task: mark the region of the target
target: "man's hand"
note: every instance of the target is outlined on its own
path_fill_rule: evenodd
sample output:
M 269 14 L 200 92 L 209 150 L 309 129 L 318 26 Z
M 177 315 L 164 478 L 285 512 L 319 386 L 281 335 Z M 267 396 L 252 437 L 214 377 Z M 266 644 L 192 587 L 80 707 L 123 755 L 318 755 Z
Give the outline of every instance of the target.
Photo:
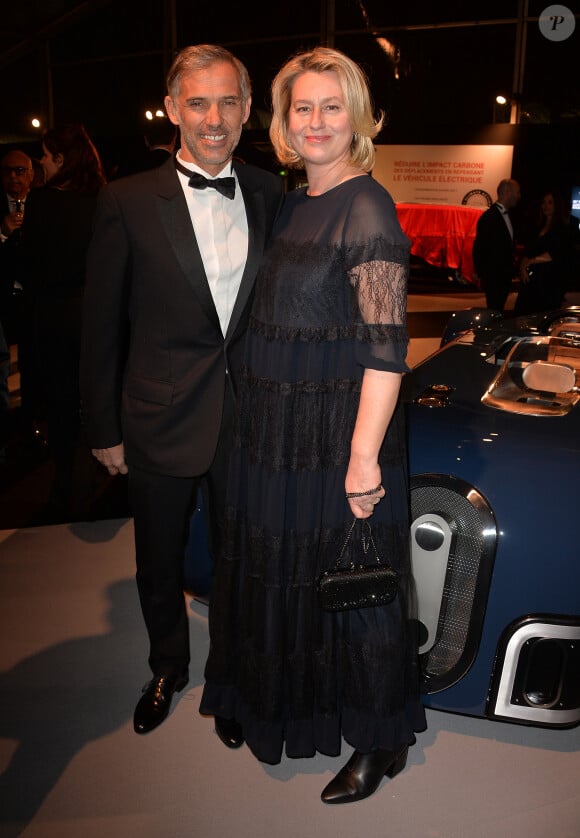
M 113 447 L 100 449 L 92 449 L 92 454 L 108 471 L 110 475 L 127 474 L 128 470 L 125 459 L 123 442 Z
M 14 211 L 6 215 L 2 220 L 1 227 L 1 231 L 4 236 L 9 237 L 13 232 L 21 227 L 23 218 L 23 213 Z

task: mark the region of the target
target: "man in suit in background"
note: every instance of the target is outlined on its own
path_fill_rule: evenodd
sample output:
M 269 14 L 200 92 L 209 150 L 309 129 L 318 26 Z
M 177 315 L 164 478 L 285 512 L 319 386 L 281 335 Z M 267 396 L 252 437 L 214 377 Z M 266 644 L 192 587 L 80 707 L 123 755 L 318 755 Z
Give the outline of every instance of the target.
M 123 153 L 123 159 L 114 167 L 112 180 L 148 170 L 163 164 L 174 154 L 178 143 L 178 129 L 165 114 L 163 117 L 157 115 L 150 121 L 146 122 L 141 140 L 137 146 L 126 149 Z
M 138 734 L 153 730 L 167 717 L 173 693 L 182 689 L 188 681 L 189 630 L 183 590 L 183 562 L 188 526 L 201 480 L 213 556 L 218 557 L 225 502 L 228 462 L 232 444 L 236 389 L 257 268 L 283 197 L 283 182 L 275 175 L 232 159 L 251 106 L 250 81 L 245 67 L 225 48 L 202 44 L 179 52 L 168 73 L 165 105 L 170 121 L 180 129 L 181 149 L 159 168 L 112 182 L 100 194 L 93 240 L 89 251 L 81 371 L 81 384 L 88 436 L 94 454 L 111 474 L 128 473 L 129 499 L 134 518 L 138 592 L 150 642 L 149 664 L 153 675 L 134 711 L 134 729 Z M 216 732 L 231 747 L 241 744 L 228 720 L 216 719 Z
M 166 161 L 168 156 L 174 155 L 177 138 L 177 126 L 167 118 L 156 117 L 153 121 L 147 124 L 144 134 L 144 139 L 145 151 L 143 159 L 143 170 L 157 167 Z
M 21 150 L 13 150 L 4 155 L 0 164 L 2 187 L 0 195 L 0 311 L 8 343 L 17 343 L 20 330 L 20 312 L 16 309 L 15 291 L 21 291 L 22 287 L 18 273 L 17 250 L 20 238 L 26 199 L 31 188 L 34 176 L 33 164 L 31 158 Z
M 0 466 L 6 462 L 6 445 L 8 434 L 7 430 L 10 396 L 8 382 L 9 369 L 10 363 L 10 352 L 5 337 L 1 318 L 0 321 Z
M 3 157 L 1 163 L 2 191 L 0 195 L 0 240 L 3 244 L 21 227 L 26 198 L 31 188 L 34 176 L 34 170 L 31 158 L 21 150 L 12 150 Z
M 18 343 L 18 363 L 20 378 L 21 410 L 27 405 L 26 371 L 21 342 L 22 330 L 26 327 L 23 300 L 23 291 L 18 260 L 18 249 L 26 199 L 34 183 L 35 174 L 33 160 L 25 153 L 17 148 L 3 155 L 0 165 L 1 182 L 0 199 L 0 463 L 5 461 L 8 436 L 9 389 L 8 378 L 10 367 L 10 345 Z
M 518 203 L 521 196 L 519 183 L 513 179 L 504 179 L 498 185 L 497 200 L 478 220 L 473 250 L 473 258 L 475 270 L 485 294 L 487 307 L 503 313 L 508 296 L 510 292 L 515 271 L 515 248 L 513 228 L 509 213 Z

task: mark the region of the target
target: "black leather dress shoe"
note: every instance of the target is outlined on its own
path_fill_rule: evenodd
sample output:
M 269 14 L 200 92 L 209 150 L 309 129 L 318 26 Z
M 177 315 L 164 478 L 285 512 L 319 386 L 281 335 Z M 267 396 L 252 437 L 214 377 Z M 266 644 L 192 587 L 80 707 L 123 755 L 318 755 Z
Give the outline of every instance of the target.
M 144 688 L 144 693 L 137 705 L 134 714 L 134 729 L 137 734 L 144 734 L 150 732 L 161 724 L 168 715 L 172 697 L 174 692 L 183 690 L 189 679 L 187 672 L 176 676 L 166 675 L 154 677 Z
M 366 754 L 359 753 L 355 750 L 350 759 L 331 782 L 326 786 L 321 795 L 322 801 L 329 804 L 339 804 L 361 800 L 371 795 L 375 792 L 384 776 L 393 777 L 405 768 L 409 746 L 405 746 L 398 751 L 377 750 Z
M 233 719 L 226 719 L 215 715 L 215 730 L 220 739 L 228 748 L 235 749 L 241 747 L 244 743 L 244 739 L 241 725 Z

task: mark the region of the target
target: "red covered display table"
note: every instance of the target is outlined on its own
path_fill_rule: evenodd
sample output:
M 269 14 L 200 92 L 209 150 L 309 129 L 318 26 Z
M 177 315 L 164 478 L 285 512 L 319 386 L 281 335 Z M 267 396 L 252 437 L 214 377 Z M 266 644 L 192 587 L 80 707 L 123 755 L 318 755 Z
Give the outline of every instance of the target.
M 406 203 L 396 203 L 396 209 L 401 226 L 411 241 L 411 253 L 432 265 L 457 270 L 462 277 L 475 284 L 472 250 L 476 232 L 477 222 L 485 208 L 465 206 L 416 204 Z

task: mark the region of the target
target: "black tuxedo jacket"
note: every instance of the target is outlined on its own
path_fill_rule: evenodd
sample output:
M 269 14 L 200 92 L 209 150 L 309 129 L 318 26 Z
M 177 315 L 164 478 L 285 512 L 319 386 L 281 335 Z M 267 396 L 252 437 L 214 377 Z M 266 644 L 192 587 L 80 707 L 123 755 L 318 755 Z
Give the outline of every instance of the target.
M 0 219 L 2 219 L 12 211 L 11 208 L 9 199 L 7 194 L 4 189 L 0 188 Z
M 99 196 L 92 241 L 89 249 L 83 323 L 83 345 L 81 363 L 81 391 L 89 441 L 92 448 L 107 448 L 123 442 L 128 463 L 157 473 L 183 477 L 203 474 L 210 467 L 217 444 L 226 385 L 234 387 L 243 356 L 243 347 L 256 275 L 262 254 L 283 197 L 283 184 L 279 177 L 250 165 L 234 163 L 246 208 L 249 232 L 247 261 L 226 337 L 222 333 L 183 192 L 172 158 L 160 168 L 110 183 Z
M 0 218 L 5 218 L 3 217 L 10 213 L 10 208 L 8 199 L 6 194 L 4 190 L 0 188 Z
M 10 255 L 10 237 L 3 242 L 0 242 L 0 320 L 7 315 L 7 310 L 8 301 L 14 280 Z M 8 201 L 4 190 L 0 188 L 0 220 L 10 212 Z
M 509 289 L 514 275 L 514 243 L 498 205 L 494 204 L 482 214 L 478 221 L 473 249 L 473 259 L 475 270 L 482 283 L 484 290 L 491 284 L 495 287 Z
M 23 283 L 24 273 L 21 263 L 20 245 L 21 237 L 21 229 L 17 229 L 0 244 L 0 317 L 9 342 L 16 341 L 19 329 L 15 322 L 17 318 L 14 308 L 15 302 L 12 297 L 14 285 L 17 280 Z M 0 187 L 0 220 L 12 211 L 7 194 Z

